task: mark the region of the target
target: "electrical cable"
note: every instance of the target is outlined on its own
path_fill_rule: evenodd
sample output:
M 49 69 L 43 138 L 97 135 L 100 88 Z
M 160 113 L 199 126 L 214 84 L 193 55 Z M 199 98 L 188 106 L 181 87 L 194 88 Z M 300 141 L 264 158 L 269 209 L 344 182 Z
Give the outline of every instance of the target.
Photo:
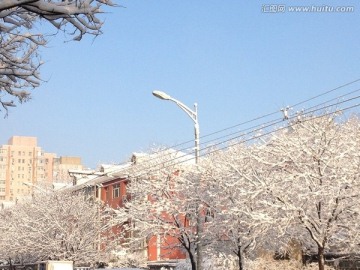
M 222 141 L 216 143 L 210 146 L 204 147 L 206 148 L 201 149 L 201 152 L 211 147 L 214 147 L 221 144 L 243 137 L 250 135 L 256 132 L 258 132 L 266 128 L 268 128 L 276 124 L 279 124 L 284 122 L 284 121 L 283 117 L 275 122 L 272 122 L 268 124 L 264 125 L 264 124 L 256 126 L 254 126 L 258 128 L 254 129 L 253 129 L 249 132 L 237 134 L 240 132 L 233 133 L 237 136 L 234 136 L 229 139 Z M 360 98 L 360 94 L 359 96 L 353 97 L 343 101 L 332 104 L 308 111 L 307 110 L 302 113 L 302 115 L 310 114 L 333 107 L 340 104 L 355 100 Z M 161 151 L 162 157 L 167 156 L 166 151 L 170 149 L 165 149 Z M 185 154 L 171 160 L 168 160 L 168 162 L 173 160 L 180 159 L 188 155 L 189 154 Z M 298 118 L 298 115 L 294 116 L 290 117 L 286 120 L 290 120 Z M 160 153 L 155 152 L 155 153 L 150 154 L 155 156 L 159 154 Z M 151 157 L 149 161 L 150 163 L 151 161 Z M 170 154 L 167 155 L 171 155 L 171 152 Z M 247 130 L 249 129 L 244 129 Z M 239 131 L 242 132 L 244 131 Z
M 202 143 L 202 139 L 222 132 L 253 122 L 279 113 L 279 111 L 274 111 L 276 112 L 269 113 L 240 123 L 211 133 L 204 135 L 199 137 L 200 143 L 200 145 L 206 144 L 216 140 L 230 136 L 236 133 L 236 132 L 230 134 L 224 135 L 220 137 L 203 142 Z M 293 108 L 297 106 L 305 103 L 309 101 L 325 95 L 345 87 L 360 81 L 360 78 L 355 80 L 339 86 L 337 87 L 315 96 L 302 101 L 290 106 L 289 107 L 289 108 Z M 310 109 L 332 101 L 359 91 L 360 91 L 360 89 L 351 92 L 334 98 L 309 108 Z M 165 148 L 168 149 L 175 149 L 180 146 L 190 143 L 194 143 L 194 139 Z M 177 150 L 179 151 L 185 151 L 194 147 L 192 145 L 191 147 L 187 147 L 180 149 Z M 278 120 L 271 120 L 275 122 Z M 263 123 L 258 125 L 264 125 L 264 123 Z M 164 151 L 165 149 L 161 150 L 159 151 Z M 241 131 L 236 131 L 239 132 L 243 132 Z
M 210 147 L 213 147 L 218 145 L 238 138 L 242 136 L 250 134 L 260 130 L 255 128 L 260 127 L 262 129 L 267 128 L 273 125 L 283 122 L 284 118 L 279 118 L 263 123 L 238 131 L 227 134 L 220 137 L 203 142 L 201 140 L 201 145 L 207 144 L 211 142 L 226 138 L 251 129 L 255 129 L 253 131 L 243 134 L 238 135 L 229 139 L 201 149 L 202 152 Z M 240 126 L 274 115 L 279 113 L 279 111 L 275 111 L 252 119 L 211 133 L 200 137 L 200 139 L 206 138 L 219 133 L 233 129 Z M 320 94 L 305 100 L 297 103 L 291 106 L 291 108 L 298 106 L 307 102 L 335 91 L 355 83 L 360 81 L 360 78 L 351 82 L 342 85 Z M 309 110 L 328 103 L 334 100 L 337 100 L 341 98 L 352 94 L 356 92 L 360 91 L 360 88 L 349 93 L 336 97 L 324 102 L 311 107 L 305 110 L 301 110 L 302 115 Z M 172 146 L 153 153 L 149 155 L 156 155 L 160 153 L 164 154 L 166 150 L 174 149 L 179 146 L 194 142 L 194 140 L 192 140 L 177 144 Z M 188 150 L 193 148 L 193 146 L 177 150 L 179 152 Z M 327 106 L 314 110 L 314 112 L 321 109 L 327 108 L 336 104 L 331 105 Z M 115 168 L 114 170 L 106 173 L 113 173 L 117 171 Z M 340 102 L 343 103 L 353 99 L 353 98 Z M 182 156 L 186 156 L 190 154 L 186 154 Z M 120 165 L 114 165 L 115 167 Z M 151 162 L 151 159 L 148 161 Z M 190 152 L 193 153 L 194 151 Z
M 211 151 L 199 155 L 203 156 L 222 150 L 226 148 L 237 144 L 244 143 L 263 137 L 283 129 L 288 128 L 296 124 L 296 120 L 295 123 L 290 123 L 284 127 L 278 128 L 254 137 L 242 140 L 226 146 L 224 147 L 218 148 L 215 150 L 209 150 Z M 223 144 L 227 142 L 230 142 L 241 137 L 260 131 L 260 128 L 246 134 L 240 135 L 234 138 L 220 142 L 215 145 L 216 146 Z M 187 155 L 182 156 L 178 157 L 155 164 L 151 166 L 152 168 L 158 165 L 162 165 L 162 169 L 166 168 L 165 162 L 169 163 L 180 158 L 186 157 Z M 317 111 L 326 109 L 327 108 L 332 107 L 340 103 L 336 103 L 337 104 L 333 104 L 314 110 L 307 113 L 308 115 Z M 331 112 L 319 115 L 320 116 L 313 117 L 308 120 L 304 119 L 304 122 L 308 121 L 312 119 L 320 118 L 335 113 L 332 110 Z M 337 111 L 345 111 L 360 106 L 359 103 L 342 109 L 338 109 Z M 182 160 L 174 164 L 173 164 L 167 166 L 172 166 L 180 164 L 188 161 L 192 161 L 194 158 L 192 157 L 185 160 Z M 150 172 L 155 171 L 149 167 L 142 169 L 147 171 L 146 173 L 135 176 L 137 177 L 148 174 Z M 297 119 L 297 115 L 287 119 L 289 120 L 293 120 Z M 360 98 L 359 96 L 352 98 L 348 100 L 354 100 Z M 304 113 L 303 116 L 307 116 Z M 214 145 L 210 146 L 214 148 Z M 345 101 L 341 103 L 347 102 Z
M 216 146 L 247 136 L 260 131 L 266 128 L 268 128 L 277 124 L 283 123 L 284 119 L 279 120 L 266 125 L 262 124 L 260 128 L 254 129 L 249 132 L 240 134 L 229 139 L 225 140 L 204 148 L 200 151 L 204 152 L 203 151 Z M 146 160 L 144 164 L 148 163 L 150 165 L 142 170 L 151 170 L 154 166 L 164 165 L 164 162 L 153 164 L 150 163 L 154 160 L 158 160 L 158 156 L 160 153 L 163 158 L 174 153 L 175 152 L 169 153 L 165 152 L 171 149 L 164 149 L 154 153 L 149 154 L 149 159 Z M 318 111 L 324 110 L 338 105 L 344 103 L 360 98 L 360 96 L 356 96 L 343 101 L 332 104 L 308 111 L 308 110 L 302 112 L 302 116 L 305 116 L 314 113 Z M 182 154 L 182 155 L 165 161 L 170 162 L 181 159 L 186 158 L 190 154 Z M 290 117 L 286 120 L 292 120 L 298 118 L 298 114 L 294 116 Z M 177 162 L 182 163 L 189 160 L 193 160 L 193 156 L 187 159 L 188 160 Z M 118 171 L 115 170 L 107 173 L 114 173 Z M 151 158 L 152 154 L 155 158 Z M 200 156 L 204 156 L 201 153 Z M 235 134 L 240 133 L 236 132 Z M 180 152 L 176 151 L 178 153 Z M 312 108 L 315 106 L 311 107 Z

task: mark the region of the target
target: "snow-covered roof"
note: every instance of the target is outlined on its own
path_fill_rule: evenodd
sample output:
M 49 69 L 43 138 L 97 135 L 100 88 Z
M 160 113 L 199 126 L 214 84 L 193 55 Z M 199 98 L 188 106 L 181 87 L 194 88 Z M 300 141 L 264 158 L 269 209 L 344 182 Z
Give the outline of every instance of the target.
M 9 208 L 10 207 L 16 204 L 15 203 L 14 201 L 5 201 L 1 203 L 1 209 Z
M 132 163 L 130 162 L 125 162 L 127 163 L 119 164 L 114 164 L 116 165 L 110 164 L 102 164 L 100 167 L 100 172 L 108 174 L 118 173 L 122 172 L 127 169 L 131 167 Z
M 96 186 L 101 186 L 102 183 L 118 178 L 124 178 L 128 176 L 126 169 L 131 167 L 132 163 L 128 162 L 123 164 L 102 164 L 99 169 L 99 171 L 95 171 L 89 172 L 91 171 L 79 172 L 75 172 L 71 175 L 76 178 L 75 185 L 68 186 L 67 188 L 71 190 L 77 190 L 81 189 L 85 187 Z
M 103 183 L 118 178 L 127 178 L 129 174 L 129 169 L 134 165 L 139 163 L 155 161 L 159 158 L 160 164 L 163 157 L 169 156 L 169 160 L 173 161 L 176 164 L 182 164 L 186 165 L 195 164 L 195 160 L 194 156 L 170 148 L 164 150 L 153 153 L 144 153 L 134 152 L 130 160 L 132 161 L 121 164 L 102 164 L 98 171 L 92 170 L 70 170 L 69 173 L 71 176 L 75 177 L 75 181 L 76 185 L 69 185 L 64 188 L 68 188 L 72 190 L 78 190 L 86 187 L 98 185 L 99 187 Z M 164 160 L 166 163 L 166 158 Z

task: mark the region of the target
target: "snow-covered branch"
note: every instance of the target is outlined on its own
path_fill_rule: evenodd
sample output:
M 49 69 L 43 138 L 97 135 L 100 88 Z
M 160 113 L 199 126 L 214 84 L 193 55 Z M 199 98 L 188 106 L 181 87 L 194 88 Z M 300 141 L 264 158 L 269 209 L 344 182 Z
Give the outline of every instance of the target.
M 33 88 L 38 87 L 41 81 L 39 69 L 42 64 L 38 51 L 39 47 L 44 47 L 47 43 L 47 36 L 34 30 L 34 25 L 41 21 L 48 22 L 55 27 L 56 31 L 64 31 L 75 40 L 79 41 L 85 34 L 96 35 L 101 34 L 102 22 L 98 17 L 99 14 L 103 13 L 102 6 L 116 6 L 111 0 L 20 0 L 2 0 L 0 4 L 0 103 L 7 114 L 9 107 L 29 100 L 31 96 L 30 91 Z M 15 97 L 15 101 L 10 99 Z

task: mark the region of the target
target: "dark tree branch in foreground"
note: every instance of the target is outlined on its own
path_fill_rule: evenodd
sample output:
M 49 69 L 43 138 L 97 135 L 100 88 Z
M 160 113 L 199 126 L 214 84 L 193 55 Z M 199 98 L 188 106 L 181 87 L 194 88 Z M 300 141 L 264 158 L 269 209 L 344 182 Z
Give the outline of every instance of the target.
M 22 103 L 28 101 L 31 97 L 30 90 L 39 86 L 41 81 L 39 70 L 42 64 L 38 49 L 47 45 L 47 37 L 42 33 L 36 32 L 34 25 L 40 21 L 44 21 L 48 22 L 58 30 L 65 31 L 74 41 L 80 41 L 84 35 L 88 34 L 97 36 L 102 33 L 101 30 L 103 23 L 97 16 L 103 12 L 101 8 L 104 6 L 116 6 L 111 0 L 4 0 L 0 2 L 0 104 L 7 114 L 8 108 L 16 106 L 16 102 Z

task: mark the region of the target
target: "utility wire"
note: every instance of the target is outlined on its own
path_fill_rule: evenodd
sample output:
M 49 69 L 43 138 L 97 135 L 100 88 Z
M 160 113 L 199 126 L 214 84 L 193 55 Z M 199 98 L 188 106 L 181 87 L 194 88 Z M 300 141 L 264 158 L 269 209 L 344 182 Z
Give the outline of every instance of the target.
M 281 127 L 255 136 L 250 138 L 237 141 L 233 143 L 230 142 L 235 140 L 252 134 L 261 131 L 265 128 L 270 127 L 274 125 L 269 125 L 263 128 L 259 128 L 243 134 L 238 135 L 227 140 L 219 142 L 214 145 L 205 148 L 204 150 L 212 148 L 226 143 L 230 143 L 229 145 L 215 149 L 200 155 L 200 157 L 218 151 L 222 150 L 230 146 L 251 141 L 268 135 L 272 133 L 276 132 L 285 128 L 289 128 L 297 123 L 297 121 L 294 121 L 294 123 L 289 122 L 285 127 Z M 163 169 L 168 166 L 172 166 L 186 162 L 194 159 L 193 157 L 187 158 L 188 155 L 183 155 L 161 162 L 154 164 L 150 164 L 152 166 L 141 169 L 147 171 L 145 174 L 141 174 L 140 176 L 144 175 L 154 170 L 153 168 L 161 165 Z M 338 105 L 344 103 L 360 98 L 360 96 L 357 96 L 344 101 L 332 104 L 316 109 L 307 112 L 301 115 L 303 116 L 309 116 L 318 111 L 321 111 Z M 359 102 L 358 104 L 353 105 L 342 109 L 338 109 L 337 111 L 345 111 L 360 106 Z M 319 115 L 310 119 L 315 119 L 335 113 L 332 110 L 331 112 Z M 298 115 L 296 115 L 288 118 L 289 121 L 293 120 L 298 120 Z M 180 160 L 179 161 L 170 165 L 163 165 L 166 163 L 170 163 L 176 160 Z M 156 156 L 155 158 L 152 158 L 148 161 L 149 165 L 151 161 L 156 160 Z M 310 120 L 305 119 L 301 119 L 301 121 L 305 122 Z M 276 124 L 283 123 L 283 120 L 277 122 Z M 159 153 L 155 153 L 154 156 L 155 156 Z M 161 156 L 163 157 L 167 155 L 166 154 Z
M 219 139 L 227 137 L 232 135 L 237 132 L 226 135 L 213 139 L 202 142 L 202 139 L 209 137 L 213 135 L 221 133 L 235 128 L 246 124 L 278 114 L 279 114 L 279 110 L 260 116 L 237 124 L 217 131 L 204 135 L 199 137 L 200 145 L 206 144 Z M 329 90 L 325 92 L 297 103 L 289 106 L 289 108 L 293 108 L 310 101 L 325 95 L 353 84 L 360 81 L 360 78 L 355 80 L 339 86 L 335 88 Z M 321 106 L 321 105 L 351 94 L 360 91 L 360 89 L 359 89 L 332 99 L 323 103 L 319 104 L 309 108 L 313 108 L 317 106 Z M 194 143 L 193 139 L 165 148 L 168 149 L 175 149 L 180 146 L 185 145 L 190 143 Z M 192 146 L 190 147 L 185 147 L 177 151 L 185 151 L 194 147 Z M 271 120 L 276 122 L 278 120 Z M 263 126 L 264 124 L 258 124 Z M 242 131 L 237 131 L 238 133 Z
M 285 118 L 280 118 L 274 120 L 244 129 L 227 135 L 216 139 L 222 139 L 225 137 L 233 136 L 223 141 L 217 142 L 211 145 L 201 149 L 200 152 L 203 152 L 208 149 L 216 146 L 220 144 L 246 136 L 250 135 L 253 133 L 258 132 L 265 129 L 284 122 Z M 325 106 L 319 108 L 313 107 L 303 111 L 301 114 L 290 117 L 287 120 L 295 119 L 303 115 L 315 113 L 315 112 L 325 110 L 332 107 L 337 106 L 340 104 L 346 103 L 360 98 L 360 94 L 359 96 L 354 97 Z M 160 153 L 161 153 L 163 157 L 167 155 L 171 155 L 173 153 L 166 153 L 166 151 L 171 149 L 166 148 L 161 151 L 150 154 L 155 156 Z M 184 154 L 174 159 L 181 159 L 189 154 Z M 244 131 L 250 131 L 245 133 Z M 182 152 L 179 149 L 178 152 Z M 151 163 L 151 157 L 149 161 Z M 186 150 L 186 148 L 182 150 Z
M 256 132 L 259 132 L 263 130 L 284 122 L 283 118 L 277 119 L 264 124 L 260 124 L 250 131 L 245 133 L 239 133 L 241 132 L 249 130 L 250 128 L 235 133 L 232 135 L 237 135 L 226 140 L 218 142 L 210 146 L 207 146 L 200 151 L 203 152 L 206 150 L 225 143 L 233 141 L 240 138 L 248 136 Z M 152 161 L 157 160 L 159 155 L 163 158 L 175 153 L 173 152 L 169 152 L 165 153 L 171 149 L 166 148 L 159 151 L 153 153 L 149 155 L 149 158 L 142 164 L 148 164 L 150 165 L 142 170 L 150 170 L 154 167 L 159 166 L 164 164 L 164 162 L 159 162 L 154 164 L 151 164 Z M 360 98 L 360 96 L 357 96 L 325 106 L 316 108 L 311 110 L 304 110 L 301 115 L 302 116 L 310 115 L 318 111 L 322 111 L 329 108 L 358 99 Z M 180 164 L 187 161 L 193 160 L 193 157 L 183 160 L 189 155 L 184 153 L 183 155 L 180 151 L 176 151 L 177 153 L 181 153 L 181 155 L 170 159 L 165 161 L 167 163 L 173 162 L 178 159 Z M 286 119 L 289 121 L 297 119 L 300 115 L 295 115 Z M 118 170 L 120 171 L 114 170 L 112 173 L 122 171 L 123 169 Z M 205 154 L 200 154 L 201 157 Z M 310 108 L 318 107 L 314 106 Z M 153 158 L 150 156 L 154 156 Z M 182 159 L 183 161 L 179 160 Z
M 235 128 L 255 121 L 271 116 L 279 113 L 278 109 L 277 111 L 272 112 L 243 122 L 234 125 L 205 135 L 199 137 L 200 140 L 207 137 Z M 294 104 L 289 106 L 293 108 L 305 103 L 330 93 L 348 86 L 360 81 L 360 78 L 355 80 L 339 86 L 335 88 L 329 90 L 325 92 Z M 176 148 L 180 146 L 185 145 L 189 143 L 193 143 L 195 141 L 192 139 L 178 144 L 173 145 L 168 149 L 172 148 Z
M 265 123 L 261 123 L 257 125 L 249 127 L 249 128 L 237 131 L 212 139 L 205 141 L 205 142 L 200 139 L 202 139 L 234 128 L 249 123 L 277 114 L 279 114 L 279 111 L 275 111 L 277 112 L 270 113 L 238 124 L 209 134 L 203 136 L 199 138 L 200 140 L 200 146 L 209 144 L 210 143 L 237 134 L 237 133 L 252 129 L 273 123 L 275 124 L 282 121 L 283 118 L 279 118 L 269 121 Z M 303 113 L 314 108 L 321 106 L 335 100 L 339 100 L 341 98 L 352 94 L 360 91 L 360 88 L 349 93 L 336 97 L 324 102 L 311 107 L 305 110 L 305 109 L 297 113 Z M 360 79 L 351 82 L 343 85 L 328 91 L 327 92 L 308 99 L 291 106 L 289 106 L 289 109 L 294 107 L 307 101 L 312 100 L 316 98 L 339 89 L 356 82 L 360 80 Z M 194 140 L 188 141 L 160 150 L 160 152 L 169 149 L 174 149 L 179 146 L 184 145 L 188 143 L 194 143 Z M 185 147 L 177 150 L 181 152 L 186 151 L 193 148 L 193 146 Z M 200 148 L 202 152 L 203 149 Z
M 285 119 L 282 118 L 279 118 L 263 123 L 238 131 L 218 137 L 214 139 L 208 140 L 204 142 L 200 141 L 200 145 L 202 145 L 232 136 L 230 139 L 206 147 L 201 149 L 201 153 L 202 152 L 210 147 L 213 147 L 218 145 L 238 138 L 261 130 L 280 123 Z M 201 139 L 230 130 L 243 125 L 278 114 L 281 111 L 276 111 L 252 119 L 211 133 L 200 137 Z M 360 77 L 359 79 L 353 81 L 342 85 L 320 94 L 310 98 L 297 103 L 288 107 L 289 108 L 293 108 L 300 105 L 345 87 L 360 81 Z M 333 104 L 328 106 L 322 107 L 316 110 L 311 109 L 321 106 L 330 102 L 352 94 L 356 92 L 360 91 L 360 88 L 351 92 L 334 98 L 301 111 L 301 115 L 302 114 L 313 112 L 333 106 L 337 104 Z M 171 155 L 171 153 L 164 153 L 166 150 L 175 149 L 175 148 L 189 143 L 194 143 L 193 138 L 192 140 L 186 141 L 161 150 L 151 154 L 155 156 L 160 153 L 165 156 L 167 155 Z M 193 148 L 193 146 L 180 149 L 179 152 L 188 150 Z M 235 136 L 233 136 L 241 132 L 247 131 L 253 129 L 253 131 Z M 115 172 L 123 169 L 114 169 L 113 173 Z M 354 98 L 340 102 L 343 103 L 353 99 Z M 192 150 L 191 154 L 195 152 Z M 150 158 L 149 163 L 152 162 Z M 184 154 L 183 157 L 188 155 Z M 181 156 L 177 158 L 176 159 L 181 158 Z M 115 167 L 119 165 L 114 165 Z
M 229 147 L 243 143 L 245 143 L 259 138 L 264 137 L 273 133 L 295 126 L 295 125 L 299 123 L 296 121 L 292 123 L 288 123 L 290 124 L 279 128 L 257 136 L 241 141 L 235 142 L 225 147 L 213 150 L 208 153 L 201 155 L 204 156 L 207 154 L 217 152 L 225 149 Z M 345 108 L 340 109 L 323 114 L 317 115 L 319 116 L 312 117 L 308 119 L 303 119 L 302 118 L 301 123 L 310 121 L 316 119 L 335 114 L 337 112 L 343 112 L 360 106 L 360 103 L 359 103 L 352 105 Z
M 332 107 L 336 106 L 340 104 L 355 100 L 360 98 L 360 94 L 359 96 L 353 97 L 343 101 L 332 104 L 308 111 L 306 111 L 306 114 L 311 114 L 321 110 L 325 110 Z M 280 120 L 282 121 L 278 121 L 273 124 L 269 124 L 265 126 L 262 128 L 260 128 L 253 130 L 250 132 L 244 134 L 240 134 L 233 137 L 229 139 L 219 143 L 215 144 L 215 146 L 227 141 L 233 140 L 262 130 L 262 129 L 273 126 L 275 124 L 283 123 L 284 119 Z M 291 117 L 290 117 L 286 120 L 293 119 L 294 119 L 298 117 L 298 115 L 296 115 Z
M 320 94 L 305 100 L 300 102 L 293 105 L 292 106 L 292 107 L 296 107 L 297 106 L 305 103 L 309 101 L 313 100 L 317 98 L 325 95 L 340 89 L 355 83 L 360 81 L 360 77 L 359 79 L 357 79 L 348 83 L 342 85 L 332 89 Z

